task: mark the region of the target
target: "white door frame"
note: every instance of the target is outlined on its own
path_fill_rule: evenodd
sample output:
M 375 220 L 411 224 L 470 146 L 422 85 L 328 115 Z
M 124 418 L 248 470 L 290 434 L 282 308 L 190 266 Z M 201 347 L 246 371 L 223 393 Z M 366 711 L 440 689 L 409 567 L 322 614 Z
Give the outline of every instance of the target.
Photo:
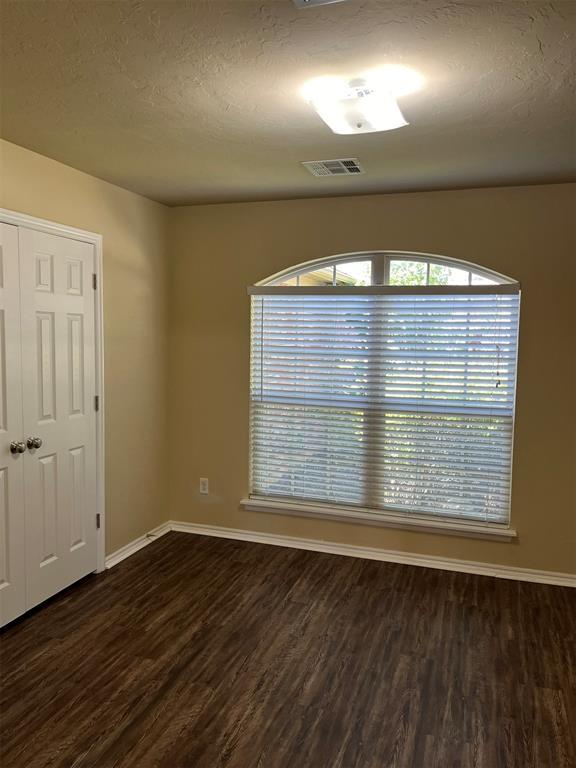
M 100 526 L 97 532 L 97 572 L 105 571 L 105 459 L 104 424 L 105 402 L 104 397 L 103 302 L 102 279 L 102 235 L 72 227 L 7 209 L 0 208 L 0 222 L 32 229 L 49 234 L 65 237 L 94 245 L 94 270 L 96 275 L 95 306 L 95 343 L 96 351 L 95 370 L 96 394 L 99 398 L 99 409 L 95 412 L 96 420 L 96 486 L 97 490 L 96 511 L 99 515 Z

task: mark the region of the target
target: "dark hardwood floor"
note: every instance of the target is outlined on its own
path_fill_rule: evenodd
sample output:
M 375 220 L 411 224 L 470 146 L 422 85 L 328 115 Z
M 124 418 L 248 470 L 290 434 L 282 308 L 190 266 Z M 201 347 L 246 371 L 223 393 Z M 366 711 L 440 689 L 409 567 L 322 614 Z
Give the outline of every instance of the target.
M 103 575 L 90 577 L 4 630 L 0 640 L 2 669 L 1 768 L 467 768 L 568 768 L 576 765 L 576 591 L 572 590 L 176 533 L 170 533 Z

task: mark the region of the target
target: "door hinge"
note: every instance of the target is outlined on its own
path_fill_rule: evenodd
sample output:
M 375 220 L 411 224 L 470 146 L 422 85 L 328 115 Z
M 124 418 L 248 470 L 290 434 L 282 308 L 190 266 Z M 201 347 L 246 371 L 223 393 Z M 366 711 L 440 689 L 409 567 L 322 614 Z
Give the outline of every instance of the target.
M 99 529 L 100 529 L 101 525 L 101 515 L 102 514 L 98 513 L 96 515 L 96 528 Z
M 100 397 L 97 395 L 95 395 L 94 400 L 94 405 L 95 411 L 99 411 L 100 405 Z
M 95 273 L 93 273 L 92 277 L 93 289 L 96 290 L 97 290 L 98 282 L 97 274 Z

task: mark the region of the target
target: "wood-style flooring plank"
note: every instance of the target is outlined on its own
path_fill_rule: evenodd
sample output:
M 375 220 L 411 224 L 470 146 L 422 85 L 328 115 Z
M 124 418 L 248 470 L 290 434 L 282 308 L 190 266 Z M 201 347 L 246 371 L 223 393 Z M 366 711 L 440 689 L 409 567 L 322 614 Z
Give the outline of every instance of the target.
M 6 628 L 0 636 L 0 765 L 4 768 L 576 768 L 576 594 L 573 590 L 184 534 L 170 533 L 104 574 L 89 577 Z

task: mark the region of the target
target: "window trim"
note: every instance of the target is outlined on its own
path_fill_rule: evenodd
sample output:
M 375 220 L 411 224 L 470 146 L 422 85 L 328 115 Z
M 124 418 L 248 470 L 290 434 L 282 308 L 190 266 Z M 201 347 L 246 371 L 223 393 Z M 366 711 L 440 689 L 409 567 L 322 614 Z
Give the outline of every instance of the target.
M 511 521 L 507 524 L 495 523 L 483 523 L 476 521 L 468 521 L 453 517 L 442 518 L 438 516 L 414 515 L 410 513 L 384 509 L 372 509 L 353 505 L 333 504 L 290 498 L 273 497 L 252 494 L 241 500 L 240 505 L 245 511 L 270 513 L 324 519 L 335 521 L 393 528 L 398 529 L 476 538 L 494 539 L 498 541 L 508 542 L 518 537 L 517 531 L 511 525 Z
M 391 260 L 418 261 L 466 270 L 479 276 L 494 280 L 499 284 L 517 284 L 517 281 L 510 277 L 487 268 L 479 268 L 477 264 L 463 260 L 422 252 L 400 251 L 363 251 L 338 254 L 311 260 L 282 270 L 255 283 L 255 286 L 271 286 L 278 285 L 287 279 L 293 278 L 317 269 L 333 266 L 344 262 L 348 263 L 352 262 L 371 261 L 373 279 L 370 286 L 387 285 L 389 280 L 390 264 Z M 374 281 L 374 275 L 382 278 L 382 282 Z

